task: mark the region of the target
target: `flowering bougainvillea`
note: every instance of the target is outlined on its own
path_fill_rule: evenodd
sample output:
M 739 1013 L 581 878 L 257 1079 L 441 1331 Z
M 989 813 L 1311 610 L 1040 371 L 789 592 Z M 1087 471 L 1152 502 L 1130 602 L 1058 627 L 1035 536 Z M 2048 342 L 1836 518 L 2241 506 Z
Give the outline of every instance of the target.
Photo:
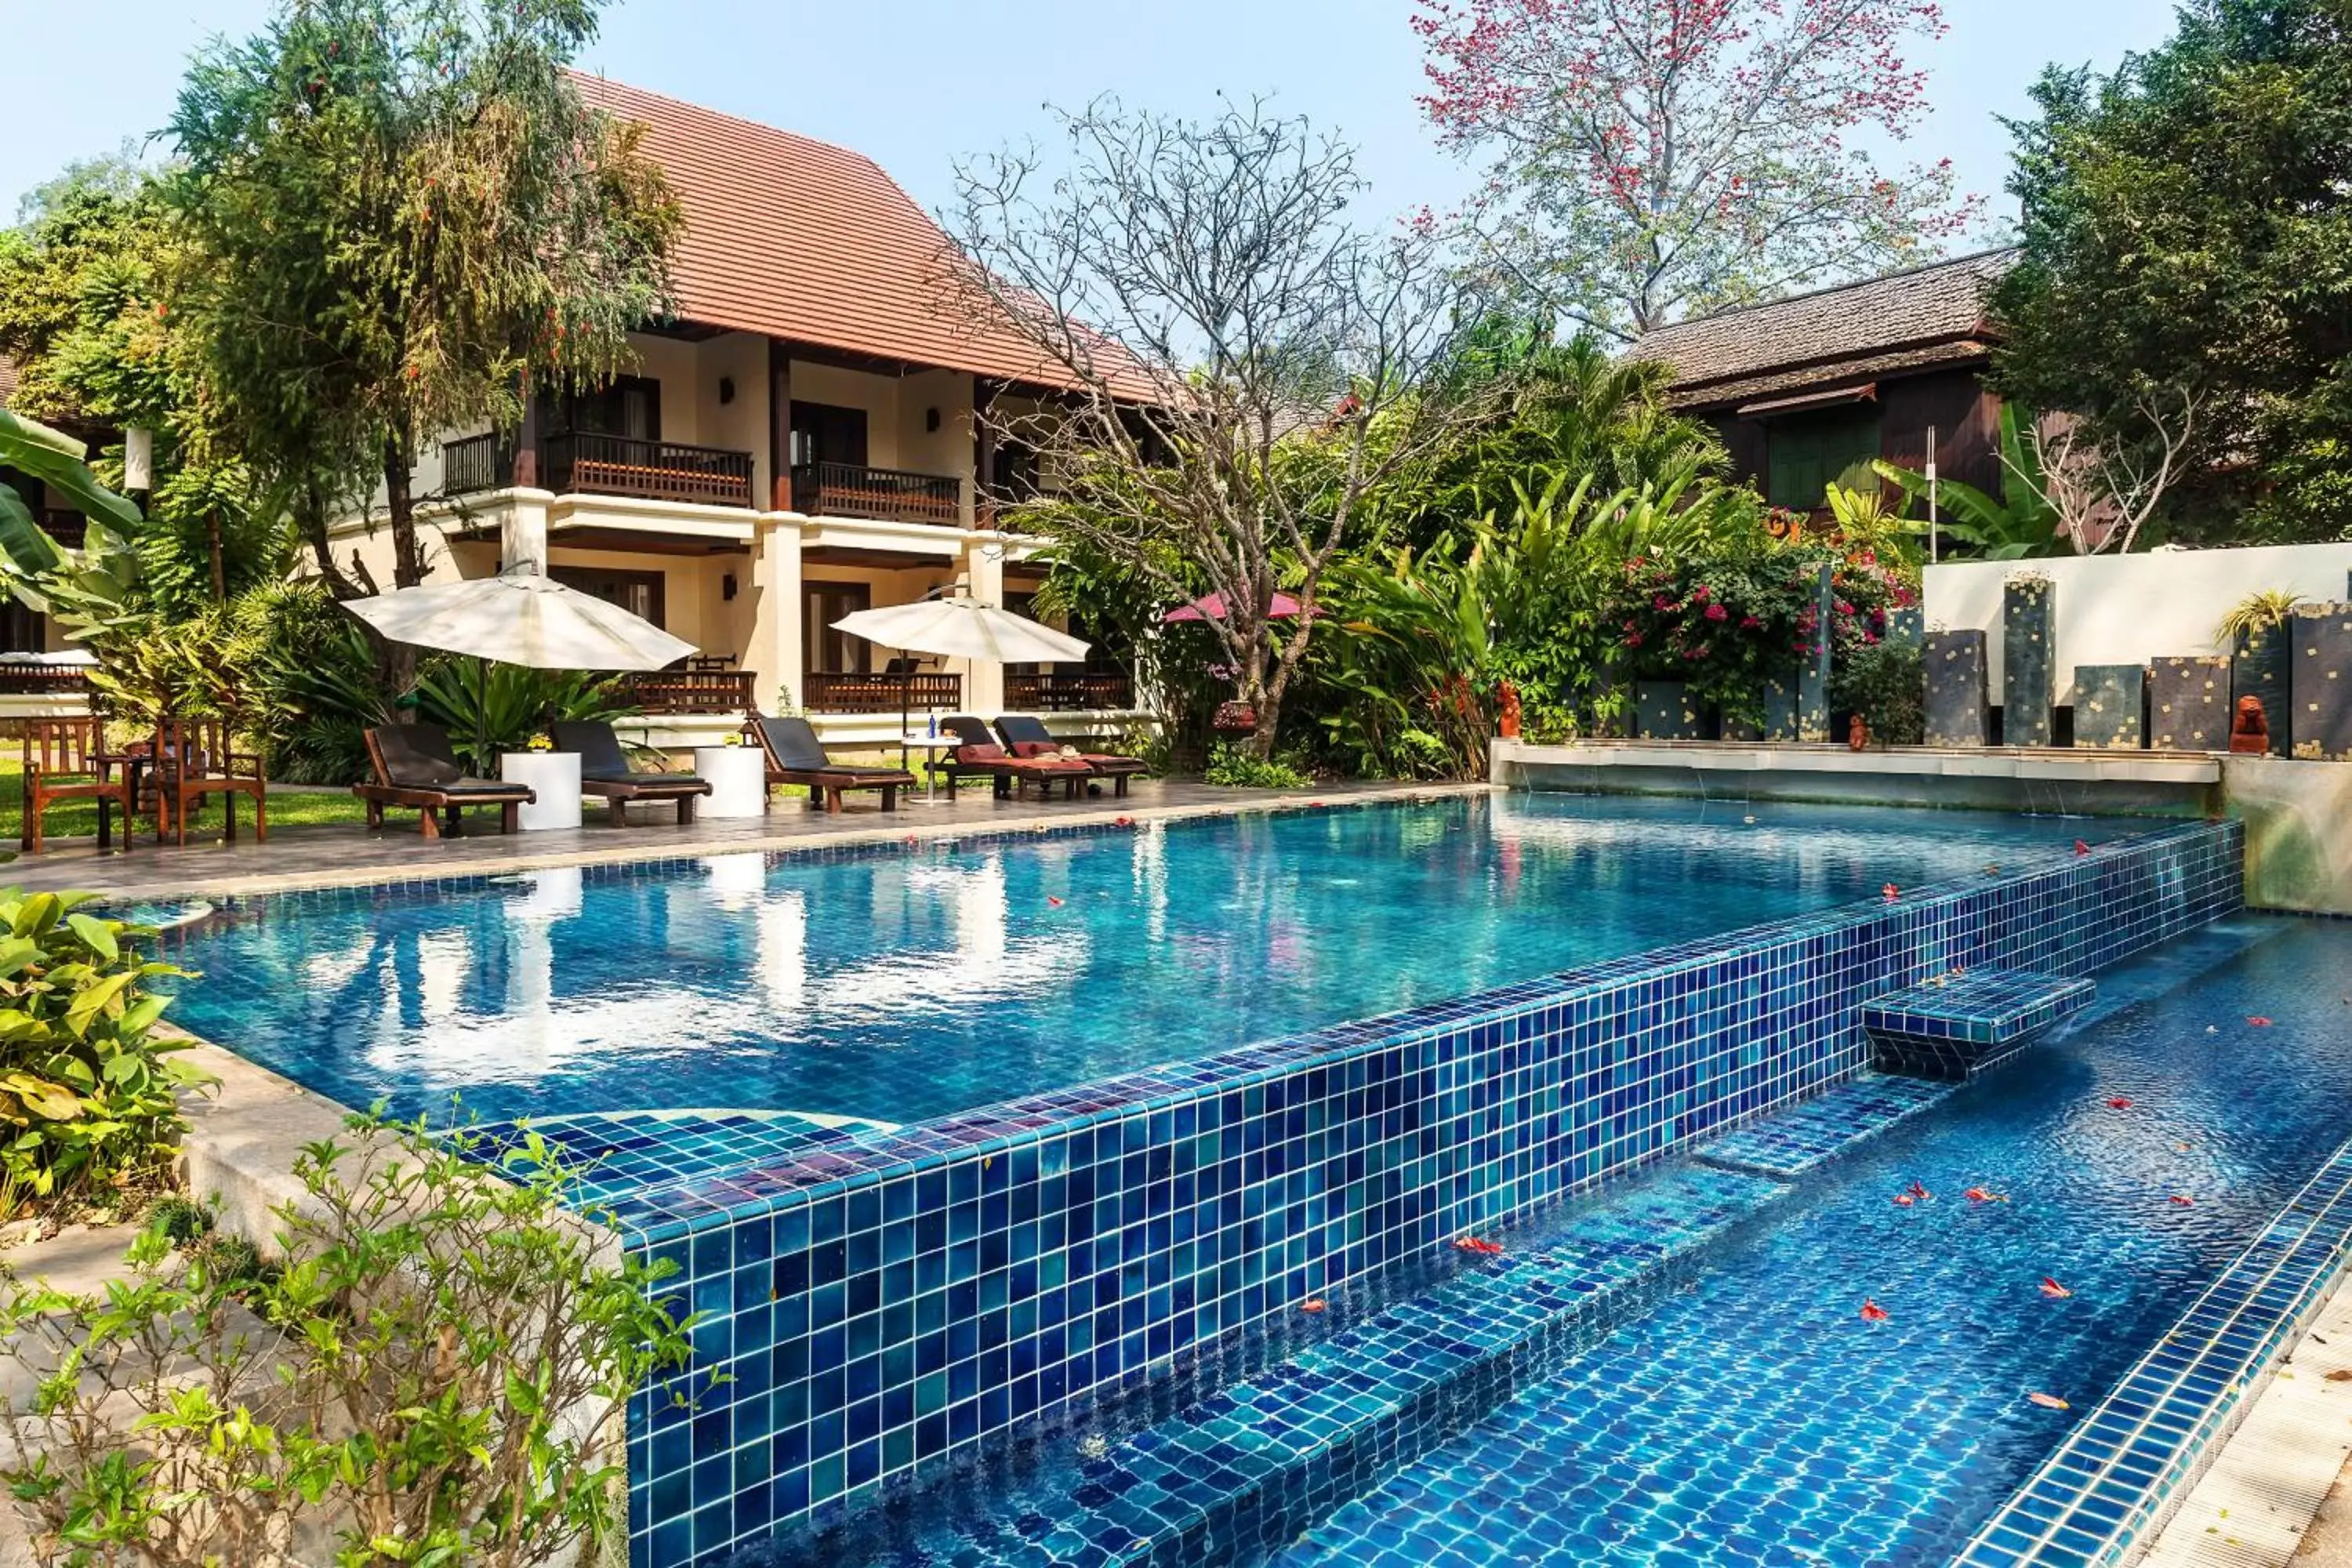
M 1957 199 L 1950 161 L 1889 170 L 1854 143 L 1901 141 L 1924 113 L 1926 73 L 1906 59 L 1904 46 L 1941 37 L 1946 23 L 1933 0 L 1420 0 L 1412 24 L 1427 49 L 1425 111 L 1449 148 L 1491 158 L 1490 180 L 1475 225 L 1512 276 L 1542 288 L 1566 314 L 1607 331 L 1636 334 L 1685 314 L 1927 258 L 1975 220 L 1979 198 Z
M 1716 704 L 1729 718 L 1760 719 L 1766 681 L 1790 679 L 1827 636 L 1834 666 L 1882 643 L 1888 611 L 1918 602 L 1916 580 L 1866 549 L 1848 550 L 1834 541 L 1819 539 L 1783 543 L 1744 539 L 1688 552 L 1636 556 L 1624 564 L 1624 586 L 1613 616 L 1625 664 L 1634 679 L 1683 680 L 1698 701 Z M 1831 623 L 1822 626 L 1814 600 L 1815 574 L 1824 564 L 1832 568 Z

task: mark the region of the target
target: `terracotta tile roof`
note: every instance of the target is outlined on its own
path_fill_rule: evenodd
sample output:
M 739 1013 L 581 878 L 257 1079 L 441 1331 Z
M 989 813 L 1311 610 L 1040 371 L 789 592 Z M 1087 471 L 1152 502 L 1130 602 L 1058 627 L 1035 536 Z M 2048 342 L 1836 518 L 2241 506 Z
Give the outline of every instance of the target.
M 1862 362 L 1983 337 L 1983 290 L 2014 262 L 2015 249 L 2001 248 L 1675 324 L 1643 335 L 1631 351 L 1638 357 L 1664 360 L 1676 367 L 1674 401 L 1685 406 L 1754 397 L 1766 379 L 1777 387 L 1857 374 Z M 1798 367 L 1816 367 L 1810 375 L 1794 374 Z M 1718 391 L 1738 383 L 1738 392 Z
M 679 316 L 690 321 L 885 358 L 1045 384 L 1066 384 L 1068 378 L 1006 328 L 961 321 L 939 302 L 940 262 L 950 240 L 917 203 L 872 161 L 846 149 L 583 74 L 577 79 L 589 102 L 646 127 L 646 149 L 664 168 L 686 211 L 686 230 L 673 274 Z

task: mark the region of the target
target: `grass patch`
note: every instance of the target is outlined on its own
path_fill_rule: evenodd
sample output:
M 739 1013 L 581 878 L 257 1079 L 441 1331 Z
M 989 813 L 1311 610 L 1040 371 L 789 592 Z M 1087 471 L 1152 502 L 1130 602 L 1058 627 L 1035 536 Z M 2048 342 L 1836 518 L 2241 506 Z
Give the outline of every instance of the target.
M 364 822 L 364 804 L 343 790 L 331 793 L 272 789 L 268 799 L 270 827 Z M 5 754 L 0 754 L 0 828 L 9 845 L 16 843 L 23 820 L 22 754 L 16 745 L 6 742 Z M 96 835 L 97 803 L 88 799 L 53 802 L 45 815 L 44 836 L 50 840 Z M 218 837 L 223 818 L 218 797 L 210 797 L 189 828 L 192 842 L 201 834 L 208 841 Z M 239 802 L 239 837 L 249 836 L 252 824 L 251 802 Z M 141 818 L 139 827 L 143 840 L 152 840 L 152 818 Z

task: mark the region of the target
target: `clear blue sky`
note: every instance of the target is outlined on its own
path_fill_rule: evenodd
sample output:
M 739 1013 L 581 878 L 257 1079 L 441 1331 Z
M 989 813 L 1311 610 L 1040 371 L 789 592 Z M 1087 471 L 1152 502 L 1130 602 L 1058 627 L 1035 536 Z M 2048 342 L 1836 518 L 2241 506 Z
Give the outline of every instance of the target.
M 621 80 L 854 147 L 877 160 L 929 207 L 949 199 L 952 159 L 1042 129 L 1044 102 L 1076 103 L 1106 89 L 1160 110 L 1208 110 L 1216 92 L 1272 91 L 1280 108 L 1339 130 L 1360 145 L 1381 209 L 1446 204 L 1467 188 L 1465 172 L 1432 146 L 1413 102 L 1422 80 L 1409 0 L 1188 0 L 1156 5 L 1101 0 L 618 0 L 586 65 Z M 167 118 L 185 57 L 211 35 L 248 33 L 270 9 L 266 0 L 0 0 L 0 31 L 10 37 L 6 157 L 0 161 L 0 224 L 13 220 L 20 195 L 75 158 L 110 152 L 151 133 Z M 2007 140 L 1993 116 L 2023 110 L 2025 88 L 2046 60 L 2111 67 L 2125 51 L 2158 43 L 2171 31 L 2169 0 L 1945 0 L 1951 32 L 1922 55 L 1936 114 L 1909 146 L 1919 156 L 1952 156 L 1967 189 L 1986 193 L 2003 215 Z

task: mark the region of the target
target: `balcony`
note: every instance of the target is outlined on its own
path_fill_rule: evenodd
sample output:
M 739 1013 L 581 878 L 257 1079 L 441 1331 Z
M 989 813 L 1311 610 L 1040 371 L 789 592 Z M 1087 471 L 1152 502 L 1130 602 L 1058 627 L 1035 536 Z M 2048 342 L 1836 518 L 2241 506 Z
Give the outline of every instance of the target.
M 956 478 L 829 462 L 795 465 L 791 473 L 792 509 L 805 515 L 957 525 L 961 518 L 961 481 Z
M 887 674 L 810 672 L 803 677 L 803 706 L 812 713 L 875 713 L 961 708 L 962 698 L 961 675 L 935 673 Z
M 598 494 L 750 509 L 753 504 L 754 458 L 751 452 L 582 431 L 549 433 L 541 438 L 535 455 L 535 483 L 553 492 Z M 515 454 L 495 432 L 443 443 L 444 490 L 453 496 L 490 489 L 519 482 Z
M 1006 705 L 1009 710 L 1033 712 L 1124 710 L 1132 707 L 1132 681 L 1129 674 L 1115 672 L 1096 672 L 1026 674 L 1008 673 L 1005 679 Z
M 742 714 L 751 711 L 754 698 L 754 674 L 746 671 L 688 669 L 634 675 L 627 679 L 631 698 L 643 712 L 653 715 Z

